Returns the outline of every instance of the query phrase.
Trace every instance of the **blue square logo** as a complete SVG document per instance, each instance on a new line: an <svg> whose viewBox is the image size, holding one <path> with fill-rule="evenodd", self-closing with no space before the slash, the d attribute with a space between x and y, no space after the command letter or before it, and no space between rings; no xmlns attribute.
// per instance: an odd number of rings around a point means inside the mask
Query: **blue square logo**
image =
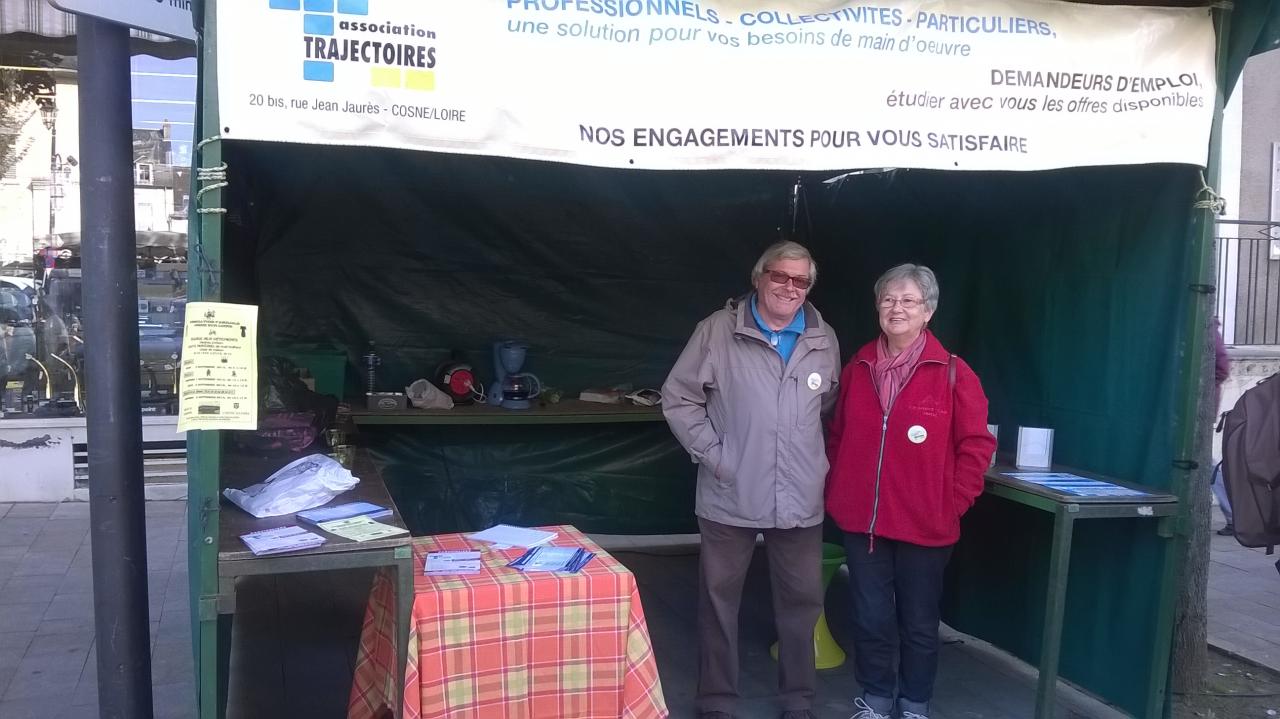
<svg viewBox="0 0 1280 719"><path fill-rule="evenodd" d="M326 82L333 82L334 76L334 68L333 63L321 61L304 61L303 66L303 72L304 80Z"/></svg>
<svg viewBox="0 0 1280 719"><path fill-rule="evenodd" d="M368 0L337 0L337 11L342 14L363 15L368 15Z"/></svg>
<svg viewBox="0 0 1280 719"><path fill-rule="evenodd" d="M334 35L334 19L332 15L325 15L305 14L303 23L304 33L310 35Z"/></svg>

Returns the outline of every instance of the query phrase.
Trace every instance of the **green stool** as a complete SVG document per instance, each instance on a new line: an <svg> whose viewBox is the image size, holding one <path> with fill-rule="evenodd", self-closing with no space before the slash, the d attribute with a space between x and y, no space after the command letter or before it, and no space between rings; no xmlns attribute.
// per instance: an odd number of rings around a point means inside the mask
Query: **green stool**
<svg viewBox="0 0 1280 719"><path fill-rule="evenodd" d="M845 653L831 635L825 616L825 607L817 621L814 631L815 665L817 669L830 669L841 666L846 660ZM846 554L844 548L837 544L823 543L822 548L822 585L824 594L838 568L846 562ZM778 646L776 642L772 646L770 652L776 662L778 654Z"/></svg>

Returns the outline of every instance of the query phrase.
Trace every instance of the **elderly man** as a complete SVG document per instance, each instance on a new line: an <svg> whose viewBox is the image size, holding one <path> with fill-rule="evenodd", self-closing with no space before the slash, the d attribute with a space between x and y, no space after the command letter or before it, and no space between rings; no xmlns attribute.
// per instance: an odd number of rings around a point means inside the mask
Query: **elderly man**
<svg viewBox="0 0 1280 719"><path fill-rule="evenodd" d="M836 335L806 298L817 278L817 267L807 249L791 241L770 246L754 265L751 278L755 291L732 301L699 323L662 389L663 411L673 433L698 465L696 507L701 534L699 606L700 651L697 708L700 719L730 719L738 693L738 614L743 584L758 533L764 534L778 637L779 683L784 719L810 719L816 679L813 632L823 601L820 571L824 483L828 467L821 418L833 407L841 362Z"/></svg>

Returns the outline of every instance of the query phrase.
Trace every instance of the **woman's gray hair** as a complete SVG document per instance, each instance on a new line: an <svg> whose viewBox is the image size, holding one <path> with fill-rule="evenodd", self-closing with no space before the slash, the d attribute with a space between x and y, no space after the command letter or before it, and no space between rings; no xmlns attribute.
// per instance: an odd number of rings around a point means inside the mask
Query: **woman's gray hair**
<svg viewBox="0 0 1280 719"><path fill-rule="evenodd" d="M752 271L751 278L753 287L766 270L765 269L769 264L782 259L795 260L808 260L810 267L809 275L810 283L810 290L816 284L818 271L817 263L807 249L798 243L791 241L782 241L772 245L764 251L755 264Z"/></svg>
<svg viewBox="0 0 1280 719"><path fill-rule="evenodd" d="M877 305L882 298L886 287L891 284L903 280L910 280L916 284L923 295L922 299L928 311L932 312L936 311L940 295L940 289L934 272L926 266L907 263L893 267L880 276L874 286L875 298Z"/></svg>

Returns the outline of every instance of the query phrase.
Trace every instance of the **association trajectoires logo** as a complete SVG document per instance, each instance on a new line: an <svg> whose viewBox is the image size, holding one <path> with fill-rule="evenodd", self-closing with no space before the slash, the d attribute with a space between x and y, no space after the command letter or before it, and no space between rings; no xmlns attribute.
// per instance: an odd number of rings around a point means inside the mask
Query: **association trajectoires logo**
<svg viewBox="0 0 1280 719"><path fill-rule="evenodd" d="M422 91L434 91L436 82L437 49L434 44L435 32L410 23L370 19L370 0L267 0L270 9L300 13L304 56L302 71L304 80L318 82L334 82L338 66L353 65L367 69L370 84L375 87L400 88Z"/></svg>

